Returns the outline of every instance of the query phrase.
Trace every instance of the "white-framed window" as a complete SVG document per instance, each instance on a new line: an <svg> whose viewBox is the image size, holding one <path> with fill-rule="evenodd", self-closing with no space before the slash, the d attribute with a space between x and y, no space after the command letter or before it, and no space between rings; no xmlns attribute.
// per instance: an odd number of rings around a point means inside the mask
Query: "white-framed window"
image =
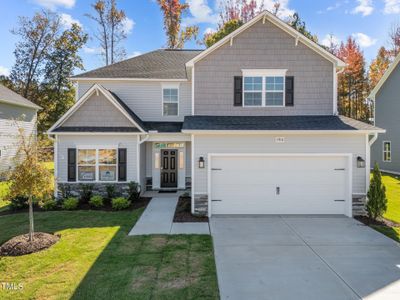
<svg viewBox="0 0 400 300"><path fill-rule="evenodd" d="M383 141L383 161L386 162L391 162L391 141Z"/></svg>
<svg viewBox="0 0 400 300"><path fill-rule="evenodd" d="M285 69L267 69L265 70L242 70L243 78L243 106L248 107L285 107L285 78L287 70Z"/></svg>
<svg viewBox="0 0 400 300"><path fill-rule="evenodd" d="M117 181L117 156L118 154L117 147L113 148L103 147L96 148L86 147L82 147L77 149L77 177L79 182L92 182L96 181L109 182L113 182Z"/></svg>
<svg viewBox="0 0 400 300"><path fill-rule="evenodd" d="M162 84L162 104L163 116L178 116L179 112L179 85Z"/></svg>

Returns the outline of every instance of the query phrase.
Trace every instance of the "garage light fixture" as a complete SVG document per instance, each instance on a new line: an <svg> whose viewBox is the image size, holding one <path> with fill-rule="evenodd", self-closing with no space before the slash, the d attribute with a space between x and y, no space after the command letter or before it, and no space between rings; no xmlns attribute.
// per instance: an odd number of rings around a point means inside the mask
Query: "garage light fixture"
<svg viewBox="0 0 400 300"><path fill-rule="evenodd" d="M203 156L200 156L199 159L198 164L199 168L203 169L205 166L205 161Z"/></svg>
<svg viewBox="0 0 400 300"><path fill-rule="evenodd" d="M360 168L365 168L365 160L360 156L358 156L357 159L357 167Z"/></svg>

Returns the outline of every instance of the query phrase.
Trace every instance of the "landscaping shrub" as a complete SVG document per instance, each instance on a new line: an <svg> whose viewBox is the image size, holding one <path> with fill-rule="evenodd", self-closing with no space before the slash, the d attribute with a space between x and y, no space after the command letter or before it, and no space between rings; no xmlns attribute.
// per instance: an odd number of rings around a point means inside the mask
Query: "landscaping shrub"
<svg viewBox="0 0 400 300"><path fill-rule="evenodd" d="M100 208L104 206L104 204L103 197L99 195L94 195L96 196L92 196L89 202L89 205L92 207L96 208Z"/></svg>
<svg viewBox="0 0 400 300"><path fill-rule="evenodd" d="M61 198L64 199L68 198L72 196L71 191L71 186L69 185L65 185L61 184L59 187L59 189L61 193Z"/></svg>
<svg viewBox="0 0 400 300"><path fill-rule="evenodd" d="M367 205L366 207L369 219L375 220L380 217L386 212L387 208L386 188L382 182L381 174L377 163L376 162L373 171L373 176L371 180L369 190L367 195L368 199Z"/></svg>
<svg viewBox="0 0 400 300"><path fill-rule="evenodd" d="M93 194L93 190L94 186L91 184L81 184L80 187L80 199L81 203L85 203L83 204L89 203L90 200Z"/></svg>
<svg viewBox="0 0 400 300"><path fill-rule="evenodd" d="M13 210L18 210L28 208L28 198L23 196L16 196L10 200L10 209Z"/></svg>
<svg viewBox="0 0 400 300"><path fill-rule="evenodd" d="M128 200L134 202L139 201L141 192L141 187L139 183L132 181L128 183Z"/></svg>
<svg viewBox="0 0 400 300"><path fill-rule="evenodd" d="M45 199L39 203L40 207L44 210L48 211L49 210L55 210L57 208L57 204L58 204L56 200L52 198L48 198L46 199Z"/></svg>
<svg viewBox="0 0 400 300"><path fill-rule="evenodd" d="M65 199L64 200L62 206L63 209L68 210L73 210L77 209L79 202L78 198L70 197Z"/></svg>
<svg viewBox="0 0 400 300"><path fill-rule="evenodd" d="M115 199L116 193L116 189L115 185L111 184L107 185L106 186L106 191L107 195L106 200L108 204L111 204L111 201L114 197Z"/></svg>
<svg viewBox="0 0 400 300"><path fill-rule="evenodd" d="M120 197L112 199L112 209L115 210L122 210L127 208L131 205L131 201L123 197Z"/></svg>

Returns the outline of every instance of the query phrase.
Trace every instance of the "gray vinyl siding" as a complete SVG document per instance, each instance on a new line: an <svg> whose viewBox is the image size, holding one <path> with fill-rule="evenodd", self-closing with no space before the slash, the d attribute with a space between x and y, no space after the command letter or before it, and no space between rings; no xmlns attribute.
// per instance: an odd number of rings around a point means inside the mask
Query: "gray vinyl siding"
<svg viewBox="0 0 400 300"><path fill-rule="evenodd" d="M371 151L371 166L373 166L376 161L382 170L400 173L400 88L399 84L400 80L400 67L398 64L376 95L375 106L376 106L375 119L376 126L386 129L386 133L378 135L378 138L372 146ZM391 162L383 162L383 141L391 141Z"/></svg>
<svg viewBox="0 0 400 300"><path fill-rule="evenodd" d="M294 38L268 21L264 24L260 21L234 38L232 47L228 42L195 64L195 101L195 115L308 115L331 115L333 111L333 64L300 42L296 47ZM242 69L287 69L287 76L295 76L294 107L263 107L249 108L233 106L233 90L234 76L242 76Z"/></svg>
<svg viewBox="0 0 400 300"><path fill-rule="evenodd" d="M79 82L78 89L78 95L79 99L95 82L118 95L143 121L183 121L185 115L191 115L191 82L179 82L179 116L163 116L162 107L162 86L163 82L147 82L143 81L139 82L129 81L103 81L99 80L94 82ZM171 84L166 82L165 82L165 84Z"/></svg>
<svg viewBox="0 0 400 300"><path fill-rule="evenodd" d="M58 135L58 145L57 150L58 154L57 171L58 182L67 182L67 160L68 148L76 148L80 146L87 146L88 148L106 146L114 146L127 149L127 181L134 181L138 182L137 173L138 164L137 161L137 136L133 135L116 135L112 136L106 135L94 135Z"/></svg>
<svg viewBox="0 0 400 300"><path fill-rule="evenodd" d="M194 186L194 194L207 194L207 157L209 153L351 153L353 156L353 194L364 194L366 191L366 168L357 168L356 163L357 156L366 157L366 136L362 134L359 135L285 135L285 143L275 143L275 135L195 135L194 146L194 162L198 161L199 157L202 156L206 158L206 168L200 170L195 163Z"/></svg>
<svg viewBox="0 0 400 300"><path fill-rule="evenodd" d="M121 111L116 108L104 95L100 93L97 95L94 93L84 104L67 119L63 126L72 126L113 127L111 126L120 127L130 127L134 126L128 118L123 115Z"/></svg>
<svg viewBox="0 0 400 300"><path fill-rule="evenodd" d="M37 115L35 109L19 106L4 103L0 103L0 148L1 152L0 163L0 176L2 172L9 170L14 164L14 158L18 150L19 134L19 128L23 129L26 135L36 134L36 123Z"/></svg>

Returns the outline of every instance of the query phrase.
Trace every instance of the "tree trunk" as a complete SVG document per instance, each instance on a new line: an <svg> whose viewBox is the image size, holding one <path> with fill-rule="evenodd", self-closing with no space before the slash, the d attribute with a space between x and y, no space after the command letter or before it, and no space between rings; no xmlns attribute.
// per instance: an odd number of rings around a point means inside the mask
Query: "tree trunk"
<svg viewBox="0 0 400 300"><path fill-rule="evenodd" d="M34 223L33 208L32 197L30 196L28 200L29 206L29 241L33 241L34 235Z"/></svg>

